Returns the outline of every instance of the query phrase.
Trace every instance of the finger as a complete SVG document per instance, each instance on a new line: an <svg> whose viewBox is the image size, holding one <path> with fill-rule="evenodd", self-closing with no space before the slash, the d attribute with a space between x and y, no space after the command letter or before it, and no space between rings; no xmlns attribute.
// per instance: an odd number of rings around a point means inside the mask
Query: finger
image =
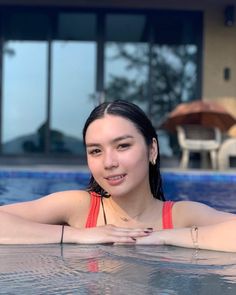
<svg viewBox="0 0 236 295"><path fill-rule="evenodd" d="M129 245L136 244L136 239L131 237L116 237L114 244L114 245L127 244L131 244Z"/></svg>
<svg viewBox="0 0 236 295"><path fill-rule="evenodd" d="M153 229L132 229L122 228L116 229L118 228L114 229L113 229L111 233L112 234L120 236L129 236L140 237L150 235L153 231Z"/></svg>
<svg viewBox="0 0 236 295"><path fill-rule="evenodd" d="M132 237L130 238L135 237L144 237L148 236L153 232L146 231L140 230L142 231L125 230L127 231L114 231L110 233L110 235L120 237Z"/></svg>
<svg viewBox="0 0 236 295"><path fill-rule="evenodd" d="M153 228L131 228L117 227L112 228L116 231L129 232L144 232L146 233L153 232Z"/></svg>

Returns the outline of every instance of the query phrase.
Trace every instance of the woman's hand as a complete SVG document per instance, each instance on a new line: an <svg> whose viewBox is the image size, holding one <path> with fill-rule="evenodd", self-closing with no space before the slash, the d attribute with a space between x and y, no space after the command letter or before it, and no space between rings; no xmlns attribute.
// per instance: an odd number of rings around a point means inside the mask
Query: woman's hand
<svg viewBox="0 0 236 295"><path fill-rule="evenodd" d="M152 232L148 235L144 237L138 237L136 240L136 244L143 245L165 245L165 241L163 237L164 233L164 231L154 231L156 232Z"/></svg>
<svg viewBox="0 0 236 295"><path fill-rule="evenodd" d="M152 231L150 228L146 229L136 229L117 227L113 225L108 225L104 226L100 226L91 228L81 229L75 230L73 234L73 239L75 243L82 244L99 244L103 243L124 244L135 244L137 239L143 237L148 237ZM65 243L71 241L71 237L69 236L71 228L65 226L64 241Z"/></svg>

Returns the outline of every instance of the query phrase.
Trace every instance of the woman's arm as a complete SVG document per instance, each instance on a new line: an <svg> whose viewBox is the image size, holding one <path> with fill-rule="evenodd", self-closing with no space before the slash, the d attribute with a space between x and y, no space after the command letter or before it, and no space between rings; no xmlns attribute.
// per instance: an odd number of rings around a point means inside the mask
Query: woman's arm
<svg viewBox="0 0 236 295"><path fill-rule="evenodd" d="M25 219L18 216L13 215L6 212L0 212L0 244L30 244L53 243L58 243L61 241L62 227L61 225L52 225L42 224L30 221Z"/></svg>
<svg viewBox="0 0 236 295"><path fill-rule="evenodd" d="M80 229L68 226L37 223L9 213L0 211L0 244L38 244L63 243L91 244L108 243L124 243L131 244L135 243L135 238L149 235L151 230L145 229L133 229L121 228L110 225L97 227L86 229Z"/></svg>
<svg viewBox="0 0 236 295"><path fill-rule="evenodd" d="M186 228L180 228L167 230L157 231L152 233L147 237L137 238L136 244L145 244L166 245L170 245L191 248L212 250L232 252L236 252L236 218L225 222L212 225L196 227Z"/></svg>
<svg viewBox="0 0 236 295"><path fill-rule="evenodd" d="M172 217L174 228L190 227L194 225L200 226L211 225L228 221L236 218L236 215L231 213L226 212L217 210L205 204L199 202L187 201L179 201L174 204L172 211Z"/></svg>
<svg viewBox="0 0 236 295"><path fill-rule="evenodd" d="M89 194L85 191L65 191L51 194L33 201L24 202L1 206L0 207L0 212L4 212L35 222L39 223L54 224L69 224L76 227L82 227L85 223L90 205L90 198Z"/></svg>

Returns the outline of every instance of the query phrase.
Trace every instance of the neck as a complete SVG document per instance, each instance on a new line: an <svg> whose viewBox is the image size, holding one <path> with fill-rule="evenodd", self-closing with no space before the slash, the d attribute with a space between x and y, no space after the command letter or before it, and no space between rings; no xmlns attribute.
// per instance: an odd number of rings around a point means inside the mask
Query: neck
<svg viewBox="0 0 236 295"><path fill-rule="evenodd" d="M153 196L150 191L149 193L146 192L141 194L136 194L132 196L129 193L129 196L111 196L109 200L111 208L114 212L114 214L118 215L123 221L129 221L132 219L141 219L142 216L153 207L155 200Z"/></svg>

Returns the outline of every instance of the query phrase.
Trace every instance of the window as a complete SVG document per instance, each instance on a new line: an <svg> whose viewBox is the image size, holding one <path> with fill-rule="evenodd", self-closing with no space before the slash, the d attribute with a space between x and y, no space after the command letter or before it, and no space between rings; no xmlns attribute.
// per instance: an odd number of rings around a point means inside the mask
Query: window
<svg viewBox="0 0 236 295"><path fill-rule="evenodd" d="M55 153L74 154L84 156L85 150L82 141L82 129L86 119L91 110L95 105L96 101L94 101L96 64L96 44L95 40L96 36L96 18L95 14L85 13L74 13L70 14L59 14L58 31L56 38L52 43L52 97L51 120L51 128L50 132L51 138L50 152Z"/></svg>

